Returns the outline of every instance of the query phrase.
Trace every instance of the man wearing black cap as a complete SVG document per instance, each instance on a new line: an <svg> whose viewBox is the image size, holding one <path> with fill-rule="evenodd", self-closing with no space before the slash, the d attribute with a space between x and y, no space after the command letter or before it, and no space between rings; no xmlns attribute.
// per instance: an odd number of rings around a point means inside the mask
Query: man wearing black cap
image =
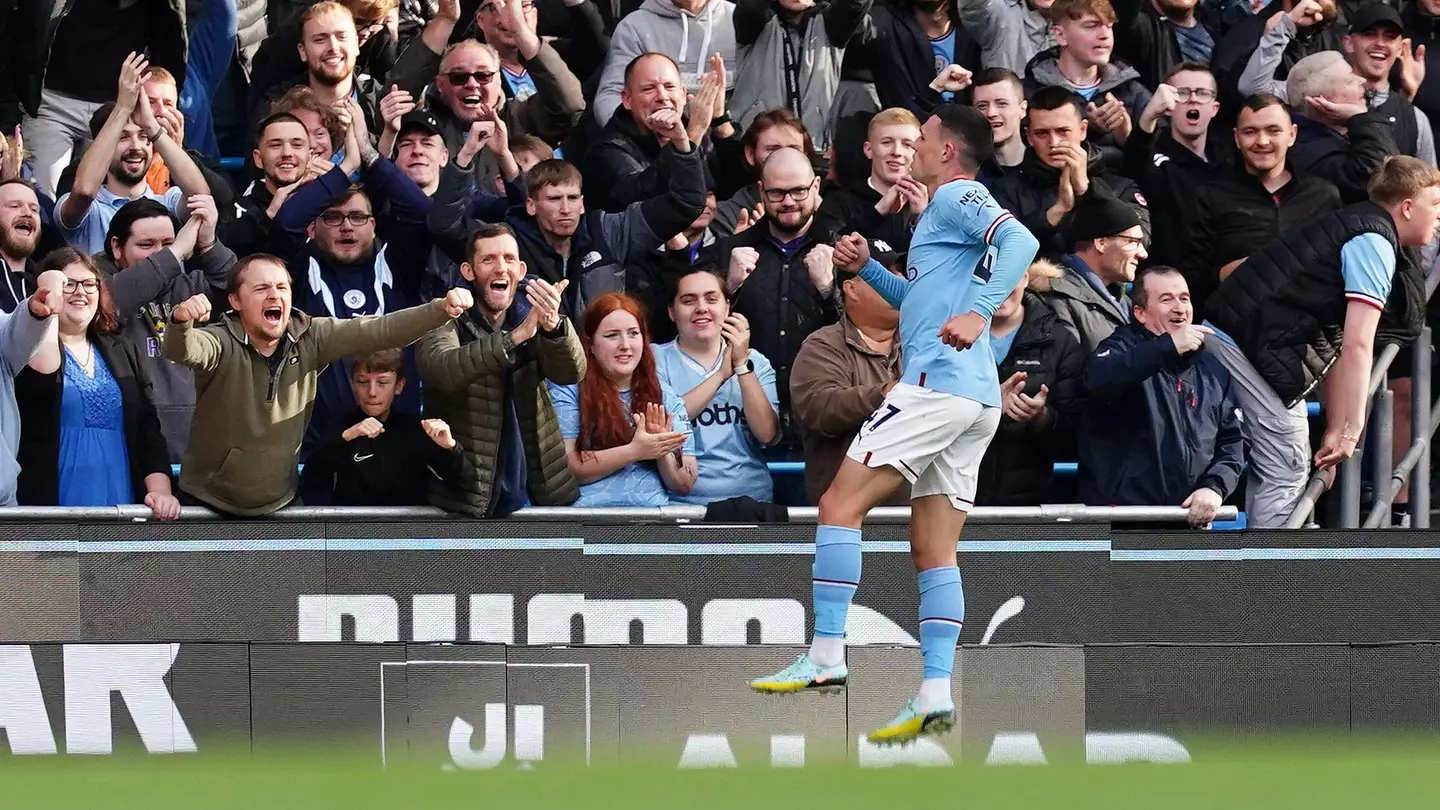
<svg viewBox="0 0 1440 810"><path fill-rule="evenodd" d="M1077 338L1088 354L1119 326L1129 322L1130 306L1124 288L1134 277L1139 262L1147 256L1141 222L1134 209L1095 186L1078 204L1070 230L1075 245L1062 259L1063 275L1052 282L1049 297L1060 319Z"/></svg>
<svg viewBox="0 0 1440 810"><path fill-rule="evenodd" d="M441 126L433 111L417 109L399 118L399 126L393 140L395 152L394 163L428 196L433 197L439 186L441 171L449 162L449 154L444 141ZM382 134L381 151L385 154L388 143ZM389 123L387 122L385 135L389 135Z"/></svg>
<svg viewBox="0 0 1440 810"><path fill-rule="evenodd" d="M1352 70L1363 86L1364 101L1378 122L1391 130L1398 152L1435 163L1434 134L1428 117L1411 104L1424 77L1423 63L1417 60L1403 36L1403 25L1398 11L1377 1L1359 6L1350 16L1341 47ZM1291 98L1287 81L1274 78L1286 47L1303 27L1314 25L1320 14L1316 0L1305 0L1288 14L1277 14L1239 80L1239 91L1248 95L1261 92L1272 93L1285 100L1295 109L1321 125L1345 126L1348 122L1335 107L1331 92L1321 93L1322 99ZM1335 137L1319 127L1309 134L1302 128L1297 159L1304 161L1307 141L1337 141ZM1353 85L1355 78L1344 76L1333 56L1326 59L1326 68L1333 64L1335 77L1318 84L1333 88L1340 79ZM1396 64L1400 87L1390 88L1390 78ZM1362 189L1356 188L1349 201L1363 199ZM1314 91L1315 81L1305 81L1303 74L1299 78ZM1316 64L1313 60L1302 63L1308 68Z"/></svg>

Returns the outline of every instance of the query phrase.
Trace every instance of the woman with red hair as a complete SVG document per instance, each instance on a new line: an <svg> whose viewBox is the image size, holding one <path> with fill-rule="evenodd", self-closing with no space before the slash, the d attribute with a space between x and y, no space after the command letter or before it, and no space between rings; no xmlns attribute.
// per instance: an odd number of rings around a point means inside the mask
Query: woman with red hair
<svg viewBox="0 0 1440 810"><path fill-rule="evenodd" d="M581 496L574 506L668 506L669 494L686 495L697 480L697 470L693 438L683 399L660 384L642 306L627 294L610 293L593 300L582 317L581 335L586 357L586 374L579 385L550 385L551 398L565 444L569 467L580 483Z"/></svg>

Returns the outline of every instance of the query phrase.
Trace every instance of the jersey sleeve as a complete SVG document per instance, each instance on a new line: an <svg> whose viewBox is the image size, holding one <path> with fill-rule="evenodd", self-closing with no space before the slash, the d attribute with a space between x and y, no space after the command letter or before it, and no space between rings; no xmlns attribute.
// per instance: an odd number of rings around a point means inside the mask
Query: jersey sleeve
<svg viewBox="0 0 1440 810"><path fill-rule="evenodd" d="M1341 247L1341 268L1347 300L1369 304L1382 310L1390 292L1396 267L1395 251L1383 236L1373 233L1364 233L1351 239Z"/></svg>
<svg viewBox="0 0 1440 810"><path fill-rule="evenodd" d="M945 187L937 197L951 197L948 201L951 223L967 236L987 245L992 244L997 230L1003 222L1014 219L1010 212L1001 206L983 185L974 182L955 183L953 188Z"/></svg>

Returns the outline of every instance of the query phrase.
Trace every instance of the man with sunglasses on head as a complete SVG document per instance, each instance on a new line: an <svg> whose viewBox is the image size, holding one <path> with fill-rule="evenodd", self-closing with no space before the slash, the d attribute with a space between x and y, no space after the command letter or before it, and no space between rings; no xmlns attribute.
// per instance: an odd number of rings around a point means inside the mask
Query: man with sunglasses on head
<svg viewBox="0 0 1440 810"><path fill-rule="evenodd" d="M518 0L516 6L495 9L508 20L502 26L514 43L518 63L524 67L526 80L535 90L523 98L506 92L501 72L502 55L495 45L468 39L448 44L461 15L459 0L443 0L421 37L402 53L391 76L391 87L423 102L440 124L445 143L453 158L464 143L472 125L494 115L504 122L511 137L534 135L554 147L566 139L577 125L586 106L579 79L551 45L539 38L534 27L533 10L527 12ZM500 172L495 157L486 151L473 163L476 179L486 189L496 188ZM518 10L519 22L513 21ZM492 4L500 0L483 0Z"/></svg>
<svg viewBox="0 0 1440 810"><path fill-rule="evenodd" d="M379 155L371 143L357 109L352 103L350 114L341 115L347 126L343 160L331 170L294 190L275 213L271 251L285 260L294 282L294 307L312 317L350 318L368 315L382 315L419 304L432 285L427 284L427 270L433 242L425 223L431 202L422 189L391 161ZM313 426L325 426L331 414L355 408L347 360L321 373ZM418 390L400 395L395 406L404 412L419 413ZM318 440L318 427L307 433L302 455ZM407 353L407 377L416 379L412 355ZM353 186L350 179L359 171L362 183Z"/></svg>

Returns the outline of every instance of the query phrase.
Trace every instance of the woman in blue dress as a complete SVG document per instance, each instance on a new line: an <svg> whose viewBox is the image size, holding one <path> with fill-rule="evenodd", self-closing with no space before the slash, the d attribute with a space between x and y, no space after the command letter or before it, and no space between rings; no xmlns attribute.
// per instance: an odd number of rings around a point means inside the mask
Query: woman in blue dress
<svg viewBox="0 0 1440 810"><path fill-rule="evenodd" d="M597 297L585 311L580 330L586 356L586 375L579 385L549 385L552 402L564 441L569 467L580 483L581 496L574 506L607 507L629 506L652 507L669 505L669 495L687 495L697 479L694 443L684 401L674 392L664 388L659 379L641 305L628 295L612 293Z"/></svg>
<svg viewBox="0 0 1440 810"><path fill-rule="evenodd" d="M168 451L150 393L151 387L133 348L115 337L119 317L96 264L90 257L69 247L49 253L37 271L59 270L65 274L58 343L42 348L15 379L22 426L18 458L21 468L16 499L23 505L98 506L144 503L159 520L177 519L181 510L172 490Z"/></svg>

